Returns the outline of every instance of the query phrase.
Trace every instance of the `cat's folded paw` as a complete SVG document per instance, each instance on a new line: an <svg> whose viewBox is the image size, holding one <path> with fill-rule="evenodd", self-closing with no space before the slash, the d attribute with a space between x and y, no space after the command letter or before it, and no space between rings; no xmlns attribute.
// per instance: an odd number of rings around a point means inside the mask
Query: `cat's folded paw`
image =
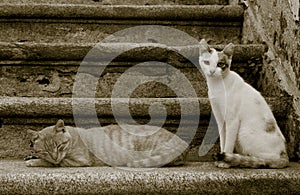
<svg viewBox="0 0 300 195"><path fill-rule="evenodd" d="M38 157L37 156L29 155L30 156L26 156L24 159L24 161L26 161L34 159L38 159Z"/></svg>
<svg viewBox="0 0 300 195"><path fill-rule="evenodd" d="M25 165L28 167L35 167L36 165L34 164L36 164L35 160L37 159L30 159L25 161Z"/></svg>
<svg viewBox="0 0 300 195"><path fill-rule="evenodd" d="M230 164L227 163L222 161L216 161L215 164L216 167L221 168L227 169L231 167Z"/></svg>
<svg viewBox="0 0 300 195"><path fill-rule="evenodd" d="M28 167L53 167L56 165L54 165L49 162L42 159L31 159L26 161L25 160L25 165Z"/></svg>

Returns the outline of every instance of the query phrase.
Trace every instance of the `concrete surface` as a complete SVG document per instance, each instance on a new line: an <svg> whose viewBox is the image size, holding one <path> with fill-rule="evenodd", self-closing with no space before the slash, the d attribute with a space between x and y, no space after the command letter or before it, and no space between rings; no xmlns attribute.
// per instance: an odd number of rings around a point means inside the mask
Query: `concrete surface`
<svg viewBox="0 0 300 195"><path fill-rule="evenodd" d="M156 5L161 5L186 4L190 5L209 4L213 4L224 5L228 4L228 0L51 0L53 1L45 0L1 0L1 2L6 3L22 3L26 4L35 3L59 4L79 4L106 5Z"/></svg>
<svg viewBox="0 0 300 195"><path fill-rule="evenodd" d="M113 62L102 63L88 62L81 62L85 55L92 49L95 44L37 43L2 43L0 45L0 58L4 60L0 62L3 66L0 67L1 76L0 83L0 96L7 96L30 97L71 97L75 76L80 64L87 65L90 75L85 75L95 78L94 75L102 68L109 63L98 81L96 98L107 98L111 97L115 83L126 70L136 64L148 60L165 62L180 70L191 83L196 92L198 97L207 97L207 86L204 77L194 64L190 63L177 52L185 54L197 62L198 49L196 45L180 46L168 46L157 43L135 43L102 44L95 54L88 53L97 60L102 61L103 58L110 57L124 50L129 50L116 58ZM259 59L265 49L263 45L258 44L256 45L236 45L235 50L235 55L232 69L241 74L245 80L253 86L257 86L257 79L253 79L259 72L261 62L252 59ZM182 78L178 76L179 72L162 65L157 64L142 71L131 74L132 80L141 80L145 75L153 80L168 82L175 79ZM131 96L135 98L139 97L152 98L176 97L176 94L165 86L153 82L151 83L145 83L136 88ZM213 47L222 49L225 45L214 45Z"/></svg>
<svg viewBox="0 0 300 195"><path fill-rule="evenodd" d="M224 21L229 20L242 20L244 11L241 6L219 5L205 5L201 6L193 5L188 6L184 5L173 6L163 5L144 6L132 5L117 5L111 6L93 5L71 4L0 4L0 18L32 18L55 19L59 18L74 19L114 19L146 19L144 18L155 20L184 20L192 18L190 13L193 13L194 20L206 19L215 20L220 20Z"/></svg>
<svg viewBox="0 0 300 195"><path fill-rule="evenodd" d="M191 116L195 115L195 105L199 103L199 108L202 116L211 116L211 110L208 98L131 98L130 101L126 98L114 98L113 101L109 98L99 98L95 99L91 98L37 98L12 97L0 97L0 117L32 117L71 116L75 113L80 113L80 116L92 116L96 113L102 116L112 116L117 113L120 116L128 116L127 110L129 106L131 116L148 116L149 112L148 111L150 105L159 104L164 106L169 116L174 117L180 117L183 112L187 116ZM282 98L266 98L267 101L272 109L273 113L279 118L284 117L287 109L288 99ZM151 109L151 114L154 116L162 116L162 109ZM112 112L112 104L119 109ZM85 112L90 111L92 112Z"/></svg>
<svg viewBox="0 0 300 195"><path fill-rule="evenodd" d="M129 62L138 62L148 60L159 60L164 61L171 53L171 51L185 55L185 57L194 59L198 58L199 54L198 45L188 45L190 44L180 40L180 44L184 44L184 46L178 46L175 41L176 46L160 44L160 42L165 43L172 43L172 41L160 40L164 37L157 37L159 43L149 43L146 39L144 43L136 43L132 39L133 43L120 42L116 43L102 43L100 44L92 43L34 43L30 42L18 43L0 42L0 60L14 60L21 64L25 62L21 60L26 60L28 61L33 60L37 61L44 60L53 61L66 60L82 60L93 47L95 49L88 55L94 60L98 60L101 62L105 59L119 55L121 51L127 51L116 59ZM236 44L234 50L233 62L241 62L250 61L253 59L261 58L266 48L261 44L248 44L246 45ZM226 45L211 45L211 47L218 49L223 49ZM184 59L181 55L180 61ZM3 64L8 63L5 61L1 63ZM180 66L184 65L182 62ZM145 27L146 30L149 27ZM136 39L140 41L142 39ZM139 53L139 55L135 54Z"/></svg>
<svg viewBox="0 0 300 195"><path fill-rule="evenodd" d="M47 3L44 0L40 1L33 0L34 4L30 3L31 1L24 0L24 3L5 2L0 4L0 29L6 29L2 33L0 30L0 42L26 42L53 43L58 42L79 43L96 43L120 30L140 25L164 25L172 27L185 32L197 39L205 38L213 44L219 44L229 42L240 43L243 15L243 10L241 6L216 5L142 5L103 5L97 2L89 4L90 0L83 4L64 4L68 1L62 1ZM178 0L182 3L187 2L192 2L189 0ZM152 40L163 35L159 34L151 38ZM144 34L140 32L138 34Z"/></svg>
<svg viewBox="0 0 300 195"><path fill-rule="evenodd" d="M192 163L186 166L182 167L151 169L134 169L103 167L69 168L26 168L23 161L2 161L0 163L0 193L3 194L139 194L143 193L152 194L202 194L206 193L221 194L300 194L300 165L292 162L289 168L277 170L267 169L230 169L226 170L215 168L213 163Z"/></svg>

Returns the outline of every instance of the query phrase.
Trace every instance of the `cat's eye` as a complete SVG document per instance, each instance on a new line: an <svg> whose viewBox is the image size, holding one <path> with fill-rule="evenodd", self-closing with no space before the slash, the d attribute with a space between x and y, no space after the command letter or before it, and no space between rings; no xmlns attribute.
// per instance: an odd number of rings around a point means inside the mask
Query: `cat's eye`
<svg viewBox="0 0 300 195"><path fill-rule="evenodd" d="M223 70L224 70L229 67L228 66L226 63L220 62L216 65L219 67Z"/></svg>
<svg viewBox="0 0 300 195"><path fill-rule="evenodd" d="M204 60L203 63L206 65L210 65L210 62L208 60Z"/></svg>

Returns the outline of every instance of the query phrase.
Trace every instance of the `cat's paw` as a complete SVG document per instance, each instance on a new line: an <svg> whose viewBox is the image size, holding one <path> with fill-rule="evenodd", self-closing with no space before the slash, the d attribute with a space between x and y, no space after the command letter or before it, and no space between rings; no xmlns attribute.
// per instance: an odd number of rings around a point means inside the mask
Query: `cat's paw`
<svg viewBox="0 0 300 195"><path fill-rule="evenodd" d="M230 164L227 163L223 161L216 161L215 164L216 167L220 168L227 169L231 167Z"/></svg>
<svg viewBox="0 0 300 195"><path fill-rule="evenodd" d="M25 165L28 167L35 167L37 163L36 164L36 159L30 159L25 161Z"/></svg>
<svg viewBox="0 0 300 195"><path fill-rule="evenodd" d="M213 160L218 161L223 161L225 158L225 153L223 152L221 153L215 153L212 155L213 159Z"/></svg>
<svg viewBox="0 0 300 195"><path fill-rule="evenodd" d="M37 156L29 155L30 156L26 156L24 159L24 161L26 161L34 159L38 159L38 157Z"/></svg>
<svg viewBox="0 0 300 195"><path fill-rule="evenodd" d="M42 159L31 159L26 161L25 160L25 165L28 167L54 167L54 165L49 162L46 161Z"/></svg>

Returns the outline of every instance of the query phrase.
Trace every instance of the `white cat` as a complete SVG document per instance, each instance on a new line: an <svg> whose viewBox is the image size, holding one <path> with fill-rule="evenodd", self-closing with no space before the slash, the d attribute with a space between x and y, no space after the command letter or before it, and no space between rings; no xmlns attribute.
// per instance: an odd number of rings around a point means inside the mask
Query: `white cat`
<svg viewBox="0 0 300 195"><path fill-rule="evenodd" d="M207 80L209 98L218 126L220 137L220 146L221 152L218 156L217 166L223 168L236 167L234 166L257 168L261 167L278 168L283 168L287 166L289 162L286 150L285 139L281 132L269 107L261 94L248 84L236 73L230 70L231 63L234 49L234 45L231 43L226 46L223 51L217 51L209 46L203 38L199 44L199 63L204 73Z"/></svg>

